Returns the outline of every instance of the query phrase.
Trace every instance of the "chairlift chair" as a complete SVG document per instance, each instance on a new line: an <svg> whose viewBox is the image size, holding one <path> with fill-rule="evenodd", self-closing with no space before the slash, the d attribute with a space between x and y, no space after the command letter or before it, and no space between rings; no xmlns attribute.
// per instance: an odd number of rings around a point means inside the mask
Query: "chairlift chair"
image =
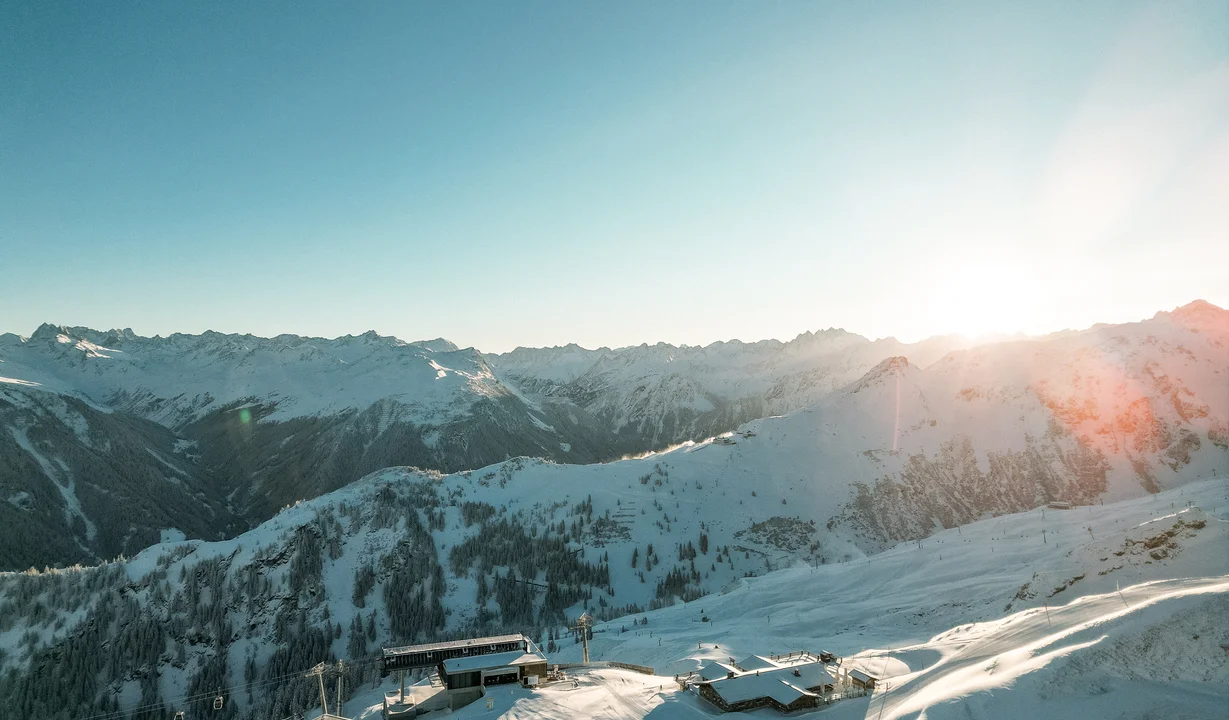
<svg viewBox="0 0 1229 720"><path fill-rule="evenodd" d="M222 695L218 695L213 702L213 708L215 711L223 709L224 704L224 699Z"/></svg>

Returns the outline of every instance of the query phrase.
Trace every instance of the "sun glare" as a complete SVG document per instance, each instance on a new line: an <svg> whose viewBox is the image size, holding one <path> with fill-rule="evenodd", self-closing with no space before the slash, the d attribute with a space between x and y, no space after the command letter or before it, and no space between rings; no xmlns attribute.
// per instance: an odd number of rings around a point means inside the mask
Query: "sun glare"
<svg viewBox="0 0 1229 720"><path fill-rule="evenodd" d="M920 328L919 337L943 334L957 334L972 338L990 334L1010 334L1020 332L1037 332L1044 324L1038 303L1029 299L1035 296L1037 288L1031 287L1029 263L1022 258L1003 253L993 253L949 263L937 273L932 295L925 303L927 309L926 328Z"/></svg>

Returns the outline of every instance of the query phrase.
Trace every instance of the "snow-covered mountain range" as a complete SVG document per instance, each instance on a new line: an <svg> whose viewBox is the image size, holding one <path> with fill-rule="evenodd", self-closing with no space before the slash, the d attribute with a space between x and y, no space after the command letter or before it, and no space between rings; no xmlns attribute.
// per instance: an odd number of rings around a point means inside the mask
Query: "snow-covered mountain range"
<svg viewBox="0 0 1229 720"><path fill-rule="evenodd" d="M0 702L33 717L57 718L119 711L239 687L218 717L284 717L313 702L308 686L275 681L324 660L345 657L355 667L354 686L376 681L369 658L379 645L475 632L524 629L552 648L563 625L584 608L611 620L741 587L747 577L794 565L853 567L901 541L918 542L1058 500L1080 505L1062 526L1065 540L1113 530L1115 548L1153 541L1131 529L1088 525L1102 503L1140 503L1229 473L1229 311L1195 303L1141 322L952 350L924 366L902 355L884 358L792 411L743 423L733 430L634 458L586 465L520 457L450 473L400 467L379 470L340 489L310 484L319 467L355 455L377 463L390 455L372 451L399 421L428 449L461 426L461 438L487 438L494 428L535 428L527 443L559 444L571 412L600 428L610 408L646 408L622 416L638 426L659 409L680 406L679 394L655 404L625 404L653 374L617 351L549 350L522 354L520 367L438 343L408 344L384 338L292 342L199 337L174 341L198 350L170 352L171 339L123 339L56 327L3 344L3 520L11 527L53 528L57 514L83 553L104 540L134 545L140 529L161 539L132 560L64 571L0 574ZM296 491L320 497L288 507L247 532L209 524L262 497L292 500ZM712 389L738 372L688 349L678 377ZM791 366L780 353L729 391L771 396ZM1016 582L1008 590L985 588L988 603L1032 608L1036 595ZM835 354L851 365L866 342L845 337ZM643 349L645 368L672 361L668 349ZM586 376L605 389L588 400L572 391ZM106 517L94 514L122 494L122 509ZM181 539L188 532L233 538L211 542ZM283 486L273 469L290 467L298 472ZM510 410L475 421L491 402ZM1164 553L1149 577L1166 578ZM175 502L201 523L183 524ZM1190 537L1222 538L1199 527Z"/></svg>
<svg viewBox="0 0 1229 720"><path fill-rule="evenodd" d="M221 538L263 520L288 503L335 489L379 468L397 464L453 470L483 466L514 455L568 456L587 463L642 449L601 428L578 407L530 401L499 379L481 354L441 340L411 343L370 333L330 340L284 336L269 339L213 333L144 339L128 331L107 332L42 325L31 337L0 336L0 449L8 461L0 469L0 514L48 543L0 549L0 567L11 568L79 561L135 552L157 541L162 529L173 528L195 537Z"/></svg>
<svg viewBox="0 0 1229 720"><path fill-rule="evenodd" d="M783 444L735 465L767 473L785 460L824 469L858 494L831 522L858 528L872 544L912 537L945 520L1025 507L1044 496L1128 495L1124 477L1148 491L1216 470L1229 442L1229 313L1201 301L1142 322L976 346L948 337L907 345L830 330L802 335L790 342L718 343L705 347L643 346L620 349L546 348L489 356L439 340L409 343L372 333L329 340L285 335L269 339L213 333L145 338L126 332L43 326L28 338L0 335L0 446L0 519L44 542L0 547L1 566L15 569L135 553L169 532L214 539L233 535L297 500L328 492L384 466L406 465L449 472L480 467L514 456L535 456L572 464L603 461L718 435L755 419L801 411L806 416Z"/></svg>
<svg viewBox="0 0 1229 720"><path fill-rule="evenodd" d="M568 350L543 349L536 364L524 363L529 350L495 358L517 371L514 381L479 352L441 340L408 343L372 332L329 340L285 335L269 338L211 333L148 338L130 332L43 325L28 338L7 334L0 337L0 445L8 461L0 469L0 516L42 542L0 547L0 569L88 561L136 551L157 541L166 528L204 539L229 536L264 519L288 503L335 489L383 466L408 465L450 471L484 466L508 457L527 455L581 463L608 460L727 430L770 411L801 406L840 380L853 378L900 346L896 342L876 343L839 331L803 336L791 343L720 344L704 348L645 347L616 351L576 351L594 362L584 373L587 401L581 402L536 377L564 377L569 371ZM803 389L784 397L779 384L789 381ZM673 353L688 360L661 371ZM754 390L739 389L739 376Z"/></svg>
<svg viewBox="0 0 1229 720"><path fill-rule="evenodd" d="M769 340L753 343L719 342L703 347L670 345L662 343L618 349L586 350L575 345L534 349L520 348L505 354L489 356L491 364L526 393L538 397L567 399L593 414L604 425L625 436L643 438L651 448L716 435L749 420L789 412L808 405L857 378L888 357L907 356L917 365L926 366L953 350L973 345L972 341L958 337L939 337L908 345L891 338L875 341L836 328L813 333L807 332L788 342Z"/></svg>

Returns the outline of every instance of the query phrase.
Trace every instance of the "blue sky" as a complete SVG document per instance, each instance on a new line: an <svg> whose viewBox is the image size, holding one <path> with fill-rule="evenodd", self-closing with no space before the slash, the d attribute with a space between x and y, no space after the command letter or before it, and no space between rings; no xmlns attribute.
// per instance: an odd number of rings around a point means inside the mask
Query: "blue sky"
<svg viewBox="0 0 1229 720"><path fill-rule="evenodd" d="M1145 317L1199 297L1229 307L1229 8L1222 3L1113 3L584 2L336 3L4 3L0 18L0 330L27 334L43 321L155 333L219 331L337 335L373 329L408 339L441 336L486 350L577 342L586 346L780 337L829 326L909 340L950 332L1037 332Z"/></svg>

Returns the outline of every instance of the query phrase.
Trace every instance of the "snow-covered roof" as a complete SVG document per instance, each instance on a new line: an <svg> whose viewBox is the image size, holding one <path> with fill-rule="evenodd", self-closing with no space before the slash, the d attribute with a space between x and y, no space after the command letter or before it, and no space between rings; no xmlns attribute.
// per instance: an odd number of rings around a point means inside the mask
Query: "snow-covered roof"
<svg viewBox="0 0 1229 720"><path fill-rule="evenodd" d="M501 653L448 659L444 661L444 669L446 674L484 670L512 666L520 666L548 662L542 654L535 652L512 651Z"/></svg>
<svg viewBox="0 0 1229 720"><path fill-rule="evenodd" d="M876 681L879 679L862 670L855 668L849 670L849 675L853 678L865 683L869 681Z"/></svg>
<svg viewBox="0 0 1229 720"><path fill-rule="evenodd" d="M769 669L780 667L781 666L769 659L758 655L751 655L744 658L737 663L738 667L745 671L749 671Z"/></svg>
<svg viewBox="0 0 1229 720"><path fill-rule="evenodd" d="M794 678L791 682L805 688L811 688L835 684L835 679L821 663L802 663L791 667L783 668L778 672Z"/></svg>
<svg viewBox="0 0 1229 720"><path fill-rule="evenodd" d="M755 659L768 663L769 667L765 669L738 672L733 678L723 675L711 680L708 685L730 704L760 697L770 697L786 706L803 695L814 695L809 689L835 684L835 680L822 663L811 661L798 662L783 666L767 658L752 655L747 660ZM704 677L705 670L730 667L718 662L711 662L702 669L700 674Z"/></svg>
<svg viewBox="0 0 1229 720"><path fill-rule="evenodd" d="M789 705L801 697L815 694L788 681L777 672L771 673L750 673L713 682L709 685L728 703L736 703L764 697L769 697L784 705Z"/></svg>
<svg viewBox="0 0 1229 720"><path fill-rule="evenodd" d="M739 670L735 667L726 663L716 661L712 661L701 667L698 674L705 680L712 680L727 677L730 672L738 674Z"/></svg>

